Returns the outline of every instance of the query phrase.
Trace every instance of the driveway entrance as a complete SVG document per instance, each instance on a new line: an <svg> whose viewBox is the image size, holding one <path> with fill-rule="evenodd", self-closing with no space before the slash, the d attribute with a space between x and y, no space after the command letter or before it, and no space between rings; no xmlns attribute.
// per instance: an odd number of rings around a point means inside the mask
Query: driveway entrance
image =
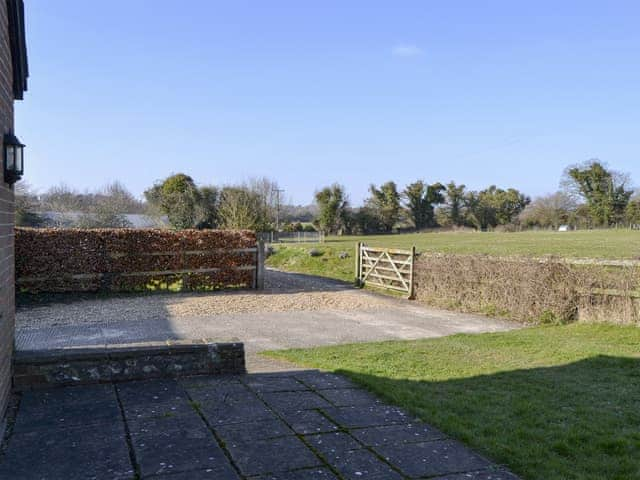
<svg viewBox="0 0 640 480"><path fill-rule="evenodd" d="M268 270L265 290L209 293L160 294L101 297L86 295L51 297L24 305L18 309L16 323L16 342L18 350L34 350L81 346L119 344L185 339L212 339L216 341L240 341L244 343L249 371L269 371L279 366L256 355L263 350L389 340L402 340L435 337L459 333L474 333L500 331L517 328L518 324L486 317L433 309L418 303L354 288L343 283L319 277Z"/></svg>

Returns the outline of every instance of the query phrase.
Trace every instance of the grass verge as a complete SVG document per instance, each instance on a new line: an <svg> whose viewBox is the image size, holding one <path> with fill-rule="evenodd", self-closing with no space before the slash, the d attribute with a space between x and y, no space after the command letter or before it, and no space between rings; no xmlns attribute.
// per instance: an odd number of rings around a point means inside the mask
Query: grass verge
<svg viewBox="0 0 640 480"><path fill-rule="evenodd" d="M399 341L268 352L268 356L344 374L389 401L403 407L529 480L602 479L640 479L640 328L634 327L575 324L566 326L529 328L511 332L475 335L463 335L415 341Z"/></svg>
<svg viewBox="0 0 640 480"><path fill-rule="evenodd" d="M274 246L276 252L269 256L266 263L268 266L282 270L326 277L348 282L353 282L355 278L355 262L353 248L347 252L343 248L323 244L319 245L290 246L278 245ZM313 249L319 251L321 255L312 257L309 252ZM346 258L340 258L340 253L347 253Z"/></svg>

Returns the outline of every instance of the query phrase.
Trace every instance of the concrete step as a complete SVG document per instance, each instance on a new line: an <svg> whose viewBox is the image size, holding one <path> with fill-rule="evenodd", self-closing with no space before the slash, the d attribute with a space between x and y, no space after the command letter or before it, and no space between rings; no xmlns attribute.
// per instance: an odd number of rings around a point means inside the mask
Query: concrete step
<svg viewBox="0 0 640 480"><path fill-rule="evenodd" d="M221 343L208 340L172 340L161 342L147 342L128 344L116 344L44 350L19 350L15 352L14 361L13 387L16 392L36 388L156 378L172 378L191 375L214 374L232 374L245 373L246 369L243 342Z"/></svg>

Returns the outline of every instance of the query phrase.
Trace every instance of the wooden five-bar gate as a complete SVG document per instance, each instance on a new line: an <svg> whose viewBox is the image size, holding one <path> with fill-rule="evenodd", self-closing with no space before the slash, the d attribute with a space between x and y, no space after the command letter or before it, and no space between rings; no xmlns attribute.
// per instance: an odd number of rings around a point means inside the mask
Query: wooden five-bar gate
<svg viewBox="0 0 640 480"><path fill-rule="evenodd" d="M356 243L356 283L361 286L369 285L380 288L388 289L405 293L409 298L413 298L413 281L415 250L415 246L410 250L405 250L369 247L362 243Z"/></svg>

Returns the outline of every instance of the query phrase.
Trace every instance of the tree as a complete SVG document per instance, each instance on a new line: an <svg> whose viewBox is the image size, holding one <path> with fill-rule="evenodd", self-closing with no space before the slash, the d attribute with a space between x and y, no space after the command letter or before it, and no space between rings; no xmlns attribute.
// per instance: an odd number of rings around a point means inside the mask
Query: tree
<svg viewBox="0 0 640 480"><path fill-rule="evenodd" d="M304 231L304 227L301 222L297 222L293 223L289 222L283 225L282 231L287 233L302 232Z"/></svg>
<svg viewBox="0 0 640 480"><path fill-rule="evenodd" d="M317 205L313 204L304 206L300 205L283 204L281 207L281 217L284 222L299 222L308 223L313 221L317 217L318 211Z"/></svg>
<svg viewBox="0 0 640 480"><path fill-rule="evenodd" d="M495 225L495 218L494 213L487 203L480 198L480 194L474 191L465 193L464 201L465 209L465 223L481 230L485 230L490 226Z"/></svg>
<svg viewBox="0 0 640 480"><path fill-rule="evenodd" d="M274 229L277 223L282 222L281 213L281 204L283 199L280 198L281 191L277 182L266 177L252 178L242 187L251 191L259 197L261 204L261 216L266 229Z"/></svg>
<svg viewBox="0 0 640 480"><path fill-rule="evenodd" d="M61 184L50 188L41 196L41 207L44 212L54 212L58 215L50 222L53 226L62 227L73 226L76 220L74 214L82 210L84 206L83 204L82 195L70 187L64 184Z"/></svg>
<svg viewBox="0 0 640 480"><path fill-rule="evenodd" d="M444 209L446 213L446 217L451 225L458 226L464 225L464 214L463 210L465 202L465 190L466 186L463 184L457 185L452 181L446 185L446 205Z"/></svg>
<svg viewBox="0 0 640 480"><path fill-rule="evenodd" d="M577 204L575 199L563 192L557 192L550 195L539 197L525 207L518 217L519 222L526 226L537 226L545 228L552 228L557 229L560 225L567 224L575 224Z"/></svg>
<svg viewBox="0 0 640 480"><path fill-rule="evenodd" d="M37 196L32 190L29 184L25 182L16 183L15 190L15 222L17 226L38 227L42 226L45 222L43 217L37 212L38 201Z"/></svg>
<svg viewBox="0 0 640 480"><path fill-rule="evenodd" d="M638 198L631 199L628 204L625 213L625 218L627 223L631 225L640 225L640 197L636 197Z"/></svg>
<svg viewBox="0 0 640 480"><path fill-rule="evenodd" d="M112 209L120 213L141 213L143 210L143 204L131 194L125 186L118 181L114 181L92 194L84 194L91 199L86 202L90 204L89 208L106 201L110 204Z"/></svg>
<svg viewBox="0 0 640 480"><path fill-rule="evenodd" d="M126 213L143 213L145 205L133 196L122 183L115 181L96 191L79 192L63 184L52 187L40 198L38 208L42 211L51 213L45 223L60 227L109 228L130 227L130 223L126 218Z"/></svg>
<svg viewBox="0 0 640 480"><path fill-rule="evenodd" d="M366 234L379 232L383 228L380 223L380 219L376 212L369 206L366 205L350 212L349 233L354 234Z"/></svg>
<svg viewBox="0 0 640 480"><path fill-rule="evenodd" d="M506 225L514 222L518 216L530 202L529 198L517 190L512 188L504 190L493 185L488 188L479 192L470 192L466 195L465 200L468 222L482 230L500 225Z"/></svg>
<svg viewBox="0 0 640 480"><path fill-rule="evenodd" d="M125 214L129 212L137 210L139 203L131 193L121 183L117 181L107 185L97 192L92 194L85 194L86 199L82 214L77 221L77 226L83 228L124 228L131 227L131 223L127 219Z"/></svg>
<svg viewBox="0 0 640 480"><path fill-rule="evenodd" d="M259 194L251 190L245 186L232 186L221 189L220 198L218 209L218 216L219 226L224 229L247 229L257 231L264 231L269 229L269 225L264 213L264 206L263 201Z"/></svg>
<svg viewBox="0 0 640 480"><path fill-rule="evenodd" d="M200 229L210 228L216 228L218 224L218 211L219 191L217 187L213 186L204 186L199 189L200 199L198 206L196 215L198 220L196 227Z"/></svg>
<svg viewBox="0 0 640 480"><path fill-rule="evenodd" d="M397 222L400 216L401 207L400 204L400 195L397 190L396 182L390 181L383 184L378 189L373 183L370 187L370 197L366 203L378 217L382 230L387 232L391 231L394 226Z"/></svg>
<svg viewBox="0 0 640 480"><path fill-rule="evenodd" d="M586 203L594 225L608 226L623 219L630 198L633 192L628 186L629 182L629 176L609 169L597 159L593 159L582 165L567 167L564 176L563 183L568 193L581 197Z"/></svg>
<svg viewBox="0 0 640 480"><path fill-rule="evenodd" d="M217 217L219 224L222 228L232 228L249 229L259 231L270 231L274 229L279 219L280 190L277 182L266 177L250 179L242 184L223 187L219 194Z"/></svg>
<svg viewBox="0 0 640 480"><path fill-rule="evenodd" d="M495 209L495 213L497 225L505 225L514 223L518 216L531 201L531 199L516 189L510 188L506 190L498 189L493 190L493 206Z"/></svg>
<svg viewBox="0 0 640 480"><path fill-rule="evenodd" d="M573 221L576 227L582 229L587 229L592 227L593 223L591 215L589 208L586 204L582 203L577 205L575 212Z"/></svg>
<svg viewBox="0 0 640 480"><path fill-rule="evenodd" d="M201 195L192 178L186 174L179 173L168 177L164 181L157 183L151 188L144 192L145 197L150 204L167 216L170 224L173 228L178 229L194 228L198 223L199 206L201 199Z"/></svg>
<svg viewBox="0 0 640 480"><path fill-rule="evenodd" d="M318 207L318 215L315 221L319 229L326 234L335 233L340 233L345 227L347 214L348 202L344 187L336 183L315 193L315 200Z"/></svg>
<svg viewBox="0 0 640 480"><path fill-rule="evenodd" d="M434 206L444 202L444 196L442 192L446 189L441 183L436 183L429 185L425 184L421 179L405 187L403 194L405 201L409 216L413 223L416 229L436 226L434 210Z"/></svg>
<svg viewBox="0 0 640 480"><path fill-rule="evenodd" d="M47 224L56 227L67 228L77 226L78 213L88 210L89 203L86 195L81 194L76 190L64 184L51 187L41 196L40 204L42 211L46 213L48 217Z"/></svg>

